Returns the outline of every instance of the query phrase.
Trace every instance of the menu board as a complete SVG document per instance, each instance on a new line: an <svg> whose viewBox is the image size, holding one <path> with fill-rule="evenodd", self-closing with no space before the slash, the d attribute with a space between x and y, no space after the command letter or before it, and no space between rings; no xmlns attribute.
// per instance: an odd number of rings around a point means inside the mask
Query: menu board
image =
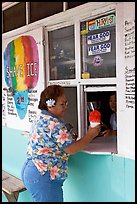
<svg viewBox="0 0 137 204"><path fill-rule="evenodd" d="M95 18L96 19L90 19L83 22L82 21L80 25L81 43L82 67L81 78L99 78L112 77L116 77L116 36L115 31L116 17L114 13L112 13L107 15Z"/></svg>
<svg viewBox="0 0 137 204"><path fill-rule="evenodd" d="M135 109L135 19L133 18L127 18L124 23L124 35L125 45L124 43L125 51L125 62L126 66L125 67L125 83L126 87L125 92L126 104L126 108Z"/></svg>

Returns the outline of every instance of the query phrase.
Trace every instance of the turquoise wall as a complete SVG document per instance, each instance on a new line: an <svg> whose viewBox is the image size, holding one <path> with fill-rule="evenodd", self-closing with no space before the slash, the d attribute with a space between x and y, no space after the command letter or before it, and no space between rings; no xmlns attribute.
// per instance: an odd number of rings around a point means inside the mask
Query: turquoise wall
<svg viewBox="0 0 137 204"><path fill-rule="evenodd" d="M70 157L69 164L69 174L68 178L65 182L64 188L65 192L65 201L84 202L130 202L134 201L135 197L135 191L134 193L135 185L135 168L133 160L127 159L121 157L108 155L93 155L81 152L77 154Z"/></svg>
<svg viewBox="0 0 137 204"><path fill-rule="evenodd" d="M68 178L64 184L64 201L67 202L135 202L135 161L130 159L125 158L115 155L96 155L88 154L84 152L80 152L71 156L69 160L69 171ZM20 174L23 163L26 157L26 148L28 140L27 137L22 136L20 131L4 127L2 129L2 168L12 174L20 178L21 178ZM20 193L18 201L21 202L30 202L32 201L28 191ZM2 202L5 202L6 200L5 196L2 193Z"/></svg>

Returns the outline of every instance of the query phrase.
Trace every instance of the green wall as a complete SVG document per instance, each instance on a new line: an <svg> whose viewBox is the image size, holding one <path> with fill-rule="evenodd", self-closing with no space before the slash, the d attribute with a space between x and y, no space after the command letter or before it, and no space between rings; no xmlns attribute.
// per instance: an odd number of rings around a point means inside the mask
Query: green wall
<svg viewBox="0 0 137 204"><path fill-rule="evenodd" d="M134 201L135 192L134 191L134 182L135 178L134 173L135 173L134 162L133 160L125 159L117 156L101 155L93 155L81 152L70 157L69 164L69 176L65 183L64 187L65 193L65 201L84 202L115 202L113 201L120 202L129 202Z"/></svg>
<svg viewBox="0 0 137 204"><path fill-rule="evenodd" d="M64 184L64 201L67 202L135 202L135 161L130 159L125 158L115 155L96 155L88 154L84 152L80 152L71 156L69 160L69 171L68 178ZM22 136L20 131L4 127L2 129L2 168L12 174L20 178L21 178L20 174L23 163L26 157L26 148L28 140L27 137ZM32 200L29 194L26 190L25 192L20 193L19 197L18 202L31 202ZM6 201L5 197L2 193L2 202Z"/></svg>

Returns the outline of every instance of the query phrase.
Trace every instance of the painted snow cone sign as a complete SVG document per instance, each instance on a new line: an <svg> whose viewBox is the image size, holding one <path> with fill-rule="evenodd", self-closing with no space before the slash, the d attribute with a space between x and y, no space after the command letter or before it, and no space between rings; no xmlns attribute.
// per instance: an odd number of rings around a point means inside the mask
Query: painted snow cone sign
<svg viewBox="0 0 137 204"><path fill-rule="evenodd" d="M101 118L101 114L98 110L94 110L90 112L89 117L90 126L93 127L95 127L100 124Z"/></svg>
<svg viewBox="0 0 137 204"><path fill-rule="evenodd" d="M35 39L31 36L22 36L15 39L9 43L8 44L4 52L4 74L6 85L13 90L13 96L15 103L18 115L20 119L23 119L26 115L29 102L28 96L28 92L32 92L31 91L37 84L39 76L39 65L38 48Z"/></svg>

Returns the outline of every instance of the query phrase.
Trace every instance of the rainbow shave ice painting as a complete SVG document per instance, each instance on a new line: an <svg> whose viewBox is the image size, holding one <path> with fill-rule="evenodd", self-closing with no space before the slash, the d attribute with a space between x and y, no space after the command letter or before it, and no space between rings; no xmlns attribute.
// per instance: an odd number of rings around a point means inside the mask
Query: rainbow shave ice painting
<svg viewBox="0 0 137 204"><path fill-rule="evenodd" d="M20 119L24 119L25 115L26 115L29 102L28 94L37 84L39 76L39 63L38 48L35 39L31 36L21 36L8 43L8 44L5 49L4 54L4 75L5 81L7 86L12 89L13 96L15 103L18 115Z"/></svg>

